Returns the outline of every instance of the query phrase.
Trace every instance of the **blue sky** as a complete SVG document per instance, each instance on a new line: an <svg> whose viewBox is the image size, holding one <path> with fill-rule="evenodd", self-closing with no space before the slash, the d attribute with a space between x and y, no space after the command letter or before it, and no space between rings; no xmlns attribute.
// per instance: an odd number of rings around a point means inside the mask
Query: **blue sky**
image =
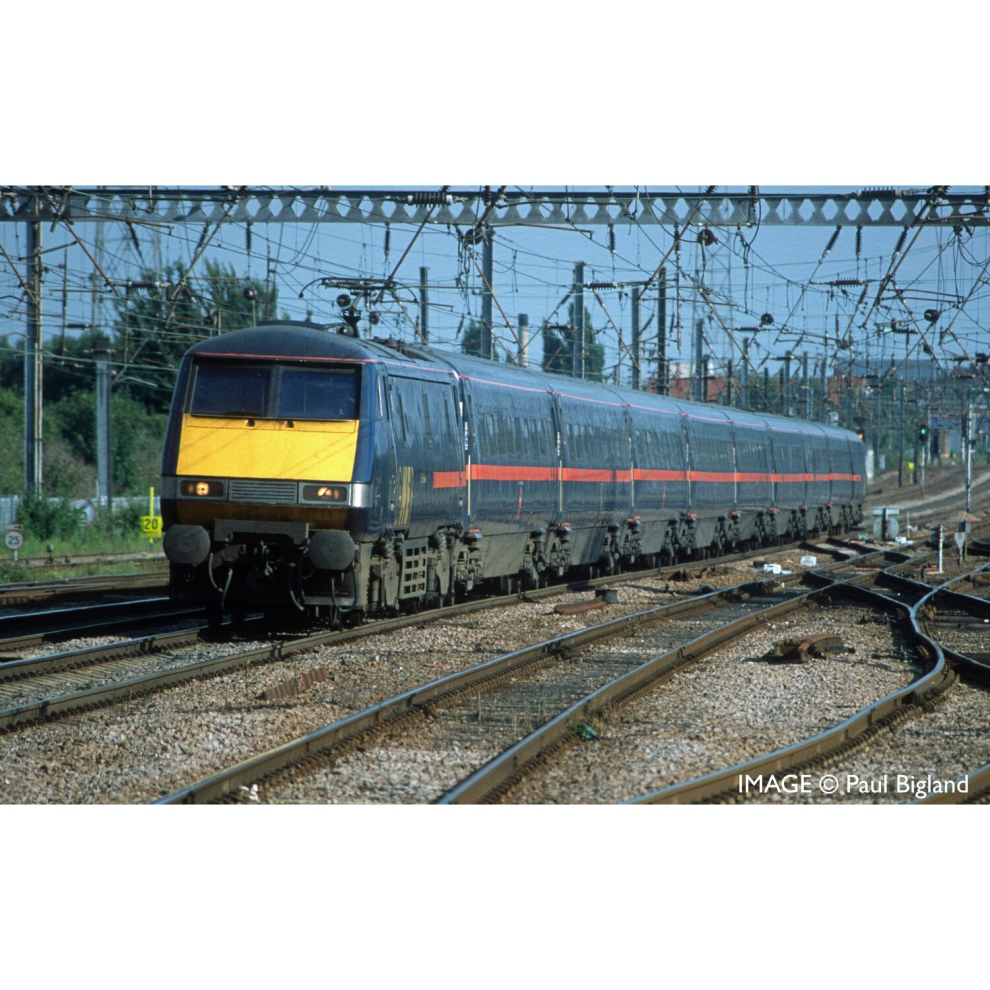
<svg viewBox="0 0 990 990"><path fill-rule="evenodd" d="M903 358L905 337L881 332L892 319L909 320L908 311L928 330L920 314L931 307L945 312L930 339L935 343L990 256L990 235L986 227L957 237L950 229L924 229L896 272L903 302L889 291L864 330L865 308L852 317L862 289L807 284L841 279L867 280L869 300L887 271L902 228L865 228L858 248L855 228L845 226L823 259L835 228L763 226L755 228L719 228L717 242L702 250L693 231L681 240L679 293L674 283L674 257L668 261L668 356L675 361L693 361L691 327L701 319L714 373L739 360L738 348L723 329L756 325L764 312L774 316L774 331L758 334L749 346L752 363L775 372L786 349L818 357L829 334L829 362L849 354L835 349L836 317L841 337L851 337L856 356L884 366ZM311 283L323 276L382 278L392 273L415 234L415 225L345 224L253 224L250 242L244 224L223 225L203 256L232 265L238 274L265 279L270 254L272 279L279 289L279 315L329 322L337 320L336 291ZM616 225L613 252L604 226L589 225L574 231L515 227L496 228L493 291L515 328L519 313L527 313L532 329L549 316L572 285L574 262L585 261L585 281L643 280L653 273L674 240L672 227ZM403 306L387 298L380 306L382 321L374 333L413 340L420 266L429 268L431 341L458 347L458 330L481 315L482 280L474 259L448 227L427 225L396 273ZM43 226L43 247L69 246L45 254L45 337L59 337L64 323L107 324L114 318L110 292L101 286L94 303L92 263L62 227ZM586 310L606 349L606 369L629 381L628 347L631 333L630 291L606 290L586 295ZM74 231L115 282L138 277L143 261L124 225L106 225L100 242L96 224L78 223ZM937 359L951 367L952 356L988 349L988 284L979 286L934 352ZM145 265L190 264L203 228L199 225L176 225L169 229L144 228L138 232ZM4 261L0 269L0 333L16 336L24 327L25 309L16 277ZM16 260L26 254L24 224L1 224L0 235L8 254ZM656 292L652 290L642 304L646 358L655 352ZM502 356L516 344L495 306L495 332ZM538 362L542 347L535 343L530 358ZM694 192L698 186L658 187ZM766 192L786 192L788 187L766 187ZM206 275L201 259L193 275ZM566 322L566 305L554 319ZM63 312L62 287L69 289Z"/></svg>

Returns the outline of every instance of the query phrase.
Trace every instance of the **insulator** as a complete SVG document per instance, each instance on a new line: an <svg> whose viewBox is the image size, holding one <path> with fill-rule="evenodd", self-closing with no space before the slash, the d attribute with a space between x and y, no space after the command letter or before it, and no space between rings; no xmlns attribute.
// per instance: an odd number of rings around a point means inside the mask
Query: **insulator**
<svg viewBox="0 0 990 990"><path fill-rule="evenodd" d="M252 250L252 235L251 222L247 222L246 227L246 250L249 255Z"/></svg>
<svg viewBox="0 0 990 990"><path fill-rule="evenodd" d="M608 229L608 248L611 253L615 253L615 234L613 225L609 224Z"/></svg>
<svg viewBox="0 0 990 990"><path fill-rule="evenodd" d="M592 281L594 282L584 283L583 287L588 289L595 290L612 289L617 288L617 283L613 281Z"/></svg>
<svg viewBox="0 0 990 990"><path fill-rule="evenodd" d="M166 282L148 281L135 281L129 280L126 284L126 291L129 292L133 289L144 289L165 288L169 287L171 283Z"/></svg>
<svg viewBox="0 0 990 990"><path fill-rule="evenodd" d="M387 222L385 225L384 250L384 254L388 256L390 249L390 226Z"/></svg>
<svg viewBox="0 0 990 990"><path fill-rule="evenodd" d="M856 231L856 246L855 251L857 258L861 255L862 241L862 233L863 229L862 226L857 226Z"/></svg>
<svg viewBox="0 0 990 990"><path fill-rule="evenodd" d="M424 206L430 206L449 205L454 201L452 196L441 191L423 191L421 192L414 192L406 197L407 203L411 205Z"/></svg>
<svg viewBox="0 0 990 990"><path fill-rule="evenodd" d="M889 188L871 188L864 190L863 195L878 198L895 198L899 195L898 190L891 187Z"/></svg>
<svg viewBox="0 0 990 990"><path fill-rule="evenodd" d="M841 226L837 226L833 234L830 238L823 253L822 258L829 253L835 244L841 231Z"/></svg>
<svg viewBox="0 0 990 990"><path fill-rule="evenodd" d="M715 184L711 186L707 187L705 194L707 196L711 195L717 187Z"/></svg>
<svg viewBox="0 0 990 990"><path fill-rule="evenodd" d="M839 278L841 279L830 280L827 284L833 287L845 287L862 285L864 280L848 278L846 279Z"/></svg>
<svg viewBox="0 0 990 990"><path fill-rule="evenodd" d="M902 232L898 240L893 253L895 255L899 254L903 246L907 236L908 230L906 226L902 231Z"/></svg>

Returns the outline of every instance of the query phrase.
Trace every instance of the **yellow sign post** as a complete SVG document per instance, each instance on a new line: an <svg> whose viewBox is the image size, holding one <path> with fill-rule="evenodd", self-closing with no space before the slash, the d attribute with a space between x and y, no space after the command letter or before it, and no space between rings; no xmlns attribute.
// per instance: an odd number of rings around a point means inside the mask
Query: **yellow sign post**
<svg viewBox="0 0 990 990"><path fill-rule="evenodd" d="M154 514L154 487L149 488L149 510L148 515L141 517L141 527L142 535L147 537L151 546L156 538L161 538L162 532L162 517Z"/></svg>

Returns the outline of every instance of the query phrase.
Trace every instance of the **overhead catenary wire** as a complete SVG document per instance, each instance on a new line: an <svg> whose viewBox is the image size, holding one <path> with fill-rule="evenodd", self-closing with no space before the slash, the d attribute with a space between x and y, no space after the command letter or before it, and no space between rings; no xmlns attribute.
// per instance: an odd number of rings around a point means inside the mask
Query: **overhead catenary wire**
<svg viewBox="0 0 990 990"><path fill-rule="evenodd" d="M304 269L316 273L326 272L325 266L317 262L316 257L319 253L321 243L325 243L325 235L337 240L351 228L347 227L319 228L317 237L313 238L313 228L301 227L297 230L288 226L282 225L276 238L272 238L262 232L259 228L255 228L255 237L264 237L263 243L269 243L275 248L273 256L276 270L275 283L285 287L291 284L298 284L305 279L302 273ZM525 299L527 294L532 298L542 299L547 288L552 289L554 285L558 286L562 293L568 289L568 280L559 277L556 282L551 278L543 278L541 268L533 267L533 263L539 263L539 258L533 256L540 253L527 254L528 248L519 248L520 265L523 259L530 258L532 263L528 263L518 271L519 287ZM796 292L800 293L802 288L807 284L806 277L792 274L800 270L801 261L774 262L764 267L756 252L751 259L754 265L754 272L757 276L755 291L763 293L762 279L768 279L769 292L773 292L774 278L780 276L796 287ZM719 307L719 313L724 313L723 304L732 307L732 312L726 315L723 321L727 324L728 329L735 331L732 324L741 321L740 317L732 314L748 311L748 307L741 307L738 296L734 296L725 303L719 285L715 284L705 300L706 308ZM192 246L196 241L200 231L180 226L164 235L164 242L172 248L165 248L174 258L176 245L188 244ZM432 245L442 249L434 253L434 247L425 248L433 256L444 256L443 240L446 236L441 228L430 225L425 228L419 243L427 241ZM971 326L969 313L956 311L955 325L951 332L946 334L948 339L956 338L957 333L965 342L967 333L959 328L962 322L965 328ZM966 294L967 288L964 283L967 271L966 265L971 263L972 252L965 252L971 255L959 264L961 293ZM610 320L607 335L603 335L603 342L607 342L610 348L617 346L618 333ZM906 261L899 268L898 286L904 293L914 282L904 278ZM77 268L66 272L69 288L80 285L80 272ZM280 306L284 306L290 313L298 311L291 296L280 298ZM969 301L974 302L984 295L979 286L970 286ZM187 326L183 321L181 326L175 326L174 330L181 334L195 334L196 326ZM228 255L246 257L247 253L243 250L231 250L232 245L225 243L225 251ZM625 263L618 254L614 258L620 280L626 275L622 270ZM917 239L907 253L913 257L925 248ZM689 280L683 295L687 297L701 290ZM592 242L582 235L582 243L593 243L603 251L608 251L607 246L597 242ZM111 267L107 267L106 272L111 278L119 280L119 274ZM283 251L276 247L284 235L287 249ZM90 244L81 227L78 231L81 241ZM216 235L220 240L230 239L225 230ZM644 266L629 265L632 271L642 271ZM636 243L639 243L639 228L630 228L636 235ZM441 278L436 280L438 287L443 288L445 280ZM535 286L537 282L541 285L539 296L535 295ZM812 288L805 288L806 299L811 297ZM683 235L684 227L677 247L687 240ZM232 229L238 225L243 231L245 225L241 223L235 225L227 224ZM447 291L453 291L452 283L446 281ZM950 237L950 251L952 242L959 243L958 238ZM453 333L453 322L444 333ZM613 264L613 256L608 255L608 265ZM50 287L45 285L46 299L50 291ZM834 250L828 262L833 265ZM505 302L503 298L499 306L504 310ZM823 297L827 296L828 289L822 289ZM677 278L683 278L679 269L676 273ZM287 263L290 258L296 263L291 266ZM396 229L393 229L393 244L396 236ZM131 264L129 252L126 264ZM727 341L731 351L735 346ZM347 262L346 255L342 255L345 265ZM46 327L46 338L51 329ZM938 255L932 255L932 264ZM82 280L82 285L92 285ZM817 337L812 339L821 339L820 332ZM972 345L968 343L967 348L972 349ZM126 237L131 236L122 230ZM895 305L900 301L893 299ZM741 253L741 249L732 253ZM952 307L945 307L952 312ZM719 361L719 354L714 357ZM122 260L118 267L124 265ZM912 271L918 270L912 266ZM340 259L335 263L340 264Z"/></svg>

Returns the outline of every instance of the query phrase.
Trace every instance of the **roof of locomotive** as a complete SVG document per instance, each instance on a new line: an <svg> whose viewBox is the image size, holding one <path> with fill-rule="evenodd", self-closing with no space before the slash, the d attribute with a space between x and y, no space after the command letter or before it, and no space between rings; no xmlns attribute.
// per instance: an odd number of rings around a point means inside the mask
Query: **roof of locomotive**
<svg viewBox="0 0 990 990"><path fill-rule="evenodd" d="M315 359L372 362L408 366L413 363L470 379L520 387L538 388L579 399L601 399L604 391L616 404L674 412L693 418L721 421L786 431L816 434L860 442L856 433L834 426L728 407L671 398L626 387L588 381L535 369L523 368L453 351L394 341L370 340L335 332L336 328L306 322L274 321L260 326L230 331L195 344L186 354L249 358L302 360Z"/></svg>
<svg viewBox="0 0 990 990"><path fill-rule="evenodd" d="M317 324L300 322L275 321L259 326L229 331L200 342L190 348L187 354L272 359L278 358L301 359L336 358L346 360L367 360L369 356L370 342L338 333Z"/></svg>

